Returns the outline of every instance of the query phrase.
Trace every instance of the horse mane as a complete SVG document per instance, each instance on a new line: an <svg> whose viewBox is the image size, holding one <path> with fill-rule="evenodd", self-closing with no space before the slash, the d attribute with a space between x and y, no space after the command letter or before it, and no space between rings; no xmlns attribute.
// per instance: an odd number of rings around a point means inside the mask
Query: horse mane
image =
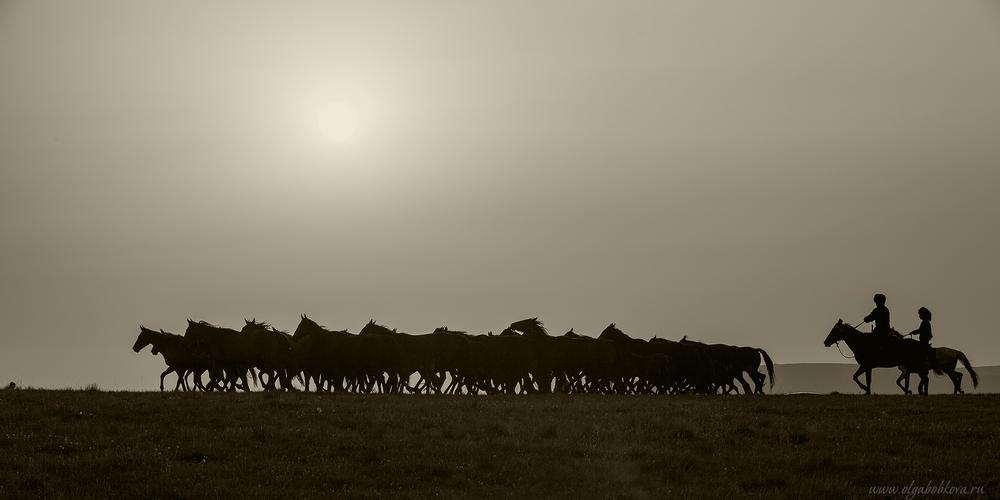
<svg viewBox="0 0 1000 500"><path fill-rule="evenodd" d="M191 327L197 327L211 331L215 331L212 333L233 333L242 334L241 330L218 326L203 320L199 321L195 321L188 319L189 325L187 330L185 333L185 337L191 331Z"/></svg>
<svg viewBox="0 0 1000 500"><path fill-rule="evenodd" d="M372 318L365 326L362 330L366 328L374 328L379 331L374 333L393 334L399 333L394 328L390 329L390 328L384 325L379 324Z"/></svg>
<svg viewBox="0 0 1000 500"><path fill-rule="evenodd" d="M204 327L219 329L224 327L221 327L204 320L194 321L189 319L188 321L191 325L192 324Z"/></svg>
<svg viewBox="0 0 1000 500"><path fill-rule="evenodd" d="M536 317L532 318L529 318L511 323L509 329L516 330L522 333L527 333L540 334L548 337L548 333L542 322Z"/></svg>
<svg viewBox="0 0 1000 500"><path fill-rule="evenodd" d="M253 326L265 331L273 333L277 333L287 335L289 334L288 331L278 329L268 322L264 321L257 322L255 318L251 320L246 322L246 326Z"/></svg>
<svg viewBox="0 0 1000 500"><path fill-rule="evenodd" d="M165 336L176 337L181 337L181 335L168 332L162 329L159 330L160 334L161 334Z"/></svg>
<svg viewBox="0 0 1000 500"><path fill-rule="evenodd" d="M257 322L255 318L245 323L248 325L252 325L260 328L266 330L272 330L276 329L268 322L264 321Z"/></svg>
<svg viewBox="0 0 1000 500"><path fill-rule="evenodd" d="M327 327L319 324L302 313L300 323L297 327L293 336L297 335L301 336L310 334L311 333L329 333L333 332ZM280 332L284 334L288 332Z"/></svg>

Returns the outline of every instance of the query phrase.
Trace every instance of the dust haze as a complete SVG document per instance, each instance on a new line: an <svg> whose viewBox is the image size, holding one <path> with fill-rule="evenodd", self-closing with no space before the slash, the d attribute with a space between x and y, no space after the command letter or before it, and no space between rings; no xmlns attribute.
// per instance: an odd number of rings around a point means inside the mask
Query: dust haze
<svg viewBox="0 0 1000 500"><path fill-rule="evenodd" d="M428 332L441 325L482 333L528 316L541 316L552 331L595 335L611 321L633 337L689 338L763 347L780 363L844 361L821 342L838 318L855 323L870 310L872 293L884 292L899 331L915 329L920 305L935 311L935 345L961 346L976 365L1000 364L994 314L1000 291L998 215L1000 175L1000 12L995 2L892 1L882 2L513 2L477 8L458 2L393 3L139 2L0 1L0 314L3 318L0 381L39 386L155 387L149 359L129 351L140 323L182 334L188 317L237 326L251 316L293 329L302 312L333 328L357 331L371 318L409 332ZM316 112L332 100L349 102L360 118L352 140L333 144L317 133Z"/></svg>

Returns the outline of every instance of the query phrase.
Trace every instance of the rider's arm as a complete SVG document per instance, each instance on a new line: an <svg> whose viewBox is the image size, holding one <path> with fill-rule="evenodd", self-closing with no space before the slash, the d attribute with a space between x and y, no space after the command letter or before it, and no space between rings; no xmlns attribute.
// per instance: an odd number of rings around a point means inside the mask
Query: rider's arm
<svg viewBox="0 0 1000 500"><path fill-rule="evenodd" d="M930 328L930 326L928 322L924 321L923 320L917 330L912 331L909 335L918 335L924 332L929 332Z"/></svg>

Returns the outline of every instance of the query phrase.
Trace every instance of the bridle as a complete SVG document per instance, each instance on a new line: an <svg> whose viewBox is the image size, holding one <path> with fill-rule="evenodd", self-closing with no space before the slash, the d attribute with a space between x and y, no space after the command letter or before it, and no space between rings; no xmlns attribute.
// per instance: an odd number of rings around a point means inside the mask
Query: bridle
<svg viewBox="0 0 1000 500"><path fill-rule="evenodd" d="M834 342L838 349L838 352L846 359L853 359L856 357L854 356L849 356L845 355L842 351L839 342L841 341L837 340L839 341ZM852 327L855 329L855 330L865 322L863 321L857 325Z"/></svg>
<svg viewBox="0 0 1000 500"><path fill-rule="evenodd" d="M846 359L854 359L855 356L848 356L843 353L840 346L839 341L835 342L836 347L837 345L838 351L842 356L843 357Z"/></svg>

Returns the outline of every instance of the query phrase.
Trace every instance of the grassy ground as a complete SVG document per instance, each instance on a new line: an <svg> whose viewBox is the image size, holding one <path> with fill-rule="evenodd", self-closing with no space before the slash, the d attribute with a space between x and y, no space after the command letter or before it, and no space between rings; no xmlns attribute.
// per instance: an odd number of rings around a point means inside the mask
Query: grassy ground
<svg viewBox="0 0 1000 500"><path fill-rule="evenodd" d="M345 396L305 394L178 394L16 390L0 392L0 497L156 497L160 498L271 497L343 497L464 498L496 497L635 498L675 496L839 497L867 496L869 486L947 480L955 484L982 484L1000 477L1000 395L909 397L891 396L645 397L571 396L471 397Z"/></svg>

